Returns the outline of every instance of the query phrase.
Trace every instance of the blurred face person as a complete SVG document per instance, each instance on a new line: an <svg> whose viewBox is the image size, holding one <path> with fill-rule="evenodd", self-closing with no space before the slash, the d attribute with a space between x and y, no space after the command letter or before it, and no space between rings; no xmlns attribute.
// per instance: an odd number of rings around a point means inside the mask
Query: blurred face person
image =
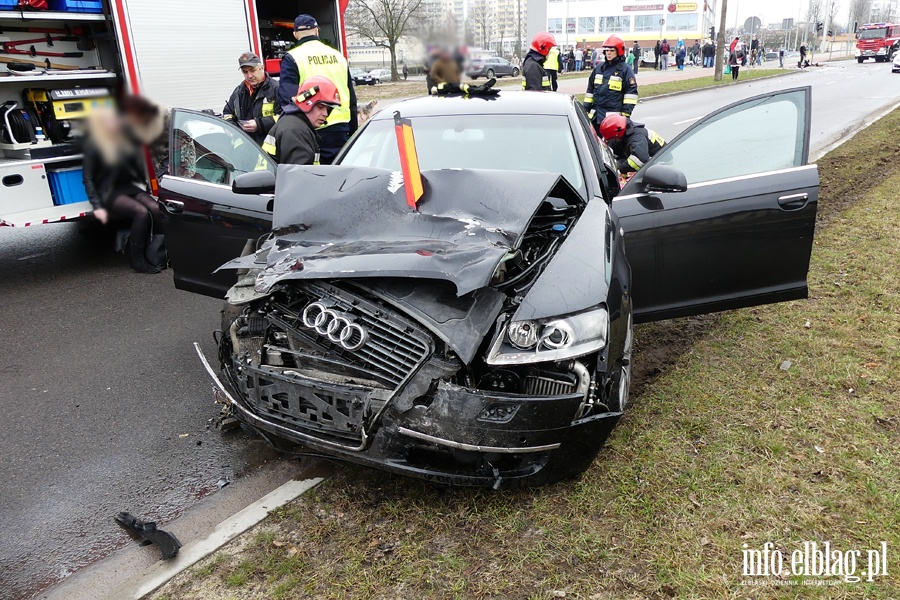
<svg viewBox="0 0 900 600"><path fill-rule="evenodd" d="M244 66L240 68L246 83L254 88L264 81L265 77L266 77L264 67L261 65L257 66Z"/></svg>
<svg viewBox="0 0 900 600"><path fill-rule="evenodd" d="M317 103L307 112L307 117L314 128L318 128L323 126L328 116L332 109L331 107L321 103Z"/></svg>

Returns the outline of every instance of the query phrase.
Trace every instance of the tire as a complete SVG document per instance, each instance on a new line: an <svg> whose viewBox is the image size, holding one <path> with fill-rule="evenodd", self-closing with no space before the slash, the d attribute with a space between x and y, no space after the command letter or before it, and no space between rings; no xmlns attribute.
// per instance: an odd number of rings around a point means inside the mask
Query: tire
<svg viewBox="0 0 900 600"><path fill-rule="evenodd" d="M859 64L862 64L864 61L865 60L864 57L858 57L857 59Z"/></svg>
<svg viewBox="0 0 900 600"><path fill-rule="evenodd" d="M478 79L478 77L476 76L471 76L471 78L473 81Z"/></svg>
<svg viewBox="0 0 900 600"><path fill-rule="evenodd" d="M512 77L518 77L520 73L519 69L514 67L512 71Z"/></svg>
<svg viewBox="0 0 900 600"><path fill-rule="evenodd" d="M493 69L489 69L486 73L487 78L490 79L495 77L495 73Z"/></svg>

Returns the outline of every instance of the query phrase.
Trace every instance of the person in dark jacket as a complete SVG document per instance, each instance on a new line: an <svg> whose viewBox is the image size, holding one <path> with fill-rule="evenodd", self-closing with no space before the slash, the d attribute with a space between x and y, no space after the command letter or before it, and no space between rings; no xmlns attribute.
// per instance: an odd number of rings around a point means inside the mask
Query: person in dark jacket
<svg viewBox="0 0 900 600"><path fill-rule="evenodd" d="M584 102L584 107L595 126L601 122L608 113L617 113L627 116L631 115L638 101L638 89L635 75L631 67L626 63L624 42L619 36L611 35L604 43L605 62L593 69L588 81Z"/></svg>
<svg viewBox="0 0 900 600"><path fill-rule="evenodd" d="M239 58L239 64L244 80L233 91L223 110L223 118L247 132L260 146L277 119L277 113L281 112L277 99L277 84L266 73L261 59L254 52L245 52Z"/></svg>
<svg viewBox="0 0 900 600"><path fill-rule="evenodd" d="M574 72L575 68L575 56L574 51L571 47L566 57L567 72Z"/></svg>
<svg viewBox="0 0 900 600"><path fill-rule="evenodd" d="M661 52L661 41L658 40L654 48L654 69L657 70L659 69L659 63Z"/></svg>
<svg viewBox="0 0 900 600"><path fill-rule="evenodd" d="M320 147L316 130L324 124L332 110L341 106L340 92L334 82L323 76L314 76L307 79L299 86L297 95L292 100L299 110L284 114L272 129L262 145L263 150L274 157L279 164L320 165Z"/></svg>
<svg viewBox="0 0 900 600"><path fill-rule="evenodd" d="M146 171L143 146L132 136L128 134L126 123L121 116L112 111L96 109L92 112L89 120L88 135L83 148L82 168L83 183L95 217L103 224L108 223L110 216L131 219L131 226L129 250L131 267L137 272L150 274L159 272L161 268L146 261L145 251L153 223L161 224L159 205L146 191Z"/></svg>
<svg viewBox="0 0 900 600"><path fill-rule="evenodd" d="M652 157L656 155L665 144L665 140L654 131L646 129L643 124L635 123L625 116L612 114L606 117L600 124L600 134L615 155L619 172L624 175L636 172Z"/></svg>
<svg viewBox="0 0 900 600"><path fill-rule="evenodd" d="M531 47L522 64L523 82L523 90L542 91L552 91L551 82L543 65L551 47L557 46L553 35L546 32L542 32L535 35L531 43Z"/></svg>
<svg viewBox="0 0 900 600"><path fill-rule="evenodd" d="M307 14L301 14L294 21L294 36L298 43L282 58L278 92L279 103L284 113L298 111L291 99L297 95L298 86L301 82L313 76L323 76L331 80L338 88L342 98L342 105L332 112L319 134L322 152L321 160L323 164L330 164L341 148L358 128L357 99L347 61L343 54L319 40L319 28L315 18Z"/></svg>
<svg viewBox="0 0 900 600"><path fill-rule="evenodd" d="M635 41L633 45L632 50L634 56L634 60L633 69L636 76L638 74L641 61L641 57L642 51L638 41Z"/></svg>

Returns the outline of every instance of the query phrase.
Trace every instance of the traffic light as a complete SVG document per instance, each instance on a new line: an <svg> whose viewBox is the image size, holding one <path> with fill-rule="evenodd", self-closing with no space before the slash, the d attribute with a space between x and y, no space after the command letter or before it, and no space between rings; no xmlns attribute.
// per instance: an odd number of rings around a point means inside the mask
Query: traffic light
<svg viewBox="0 0 900 600"><path fill-rule="evenodd" d="M817 22L816 25L816 30L817 32L821 32L823 30L824 26L822 22Z"/></svg>
<svg viewBox="0 0 900 600"><path fill-rule="evenodd" d="M832 30L828 30L830 31L827 31L827 36L832 37L834 35Z"/></svg>

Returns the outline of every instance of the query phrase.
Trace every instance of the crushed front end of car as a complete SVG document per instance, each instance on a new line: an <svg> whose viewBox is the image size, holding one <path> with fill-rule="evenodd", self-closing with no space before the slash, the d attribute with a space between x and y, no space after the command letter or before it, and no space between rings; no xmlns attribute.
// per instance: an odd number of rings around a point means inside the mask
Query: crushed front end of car
<svg viewBox="0 0 900 600"><path fill-rule="evenodd" d="M621 415L627 395L631 339L630 303L621 278L610 273L614 248L608 248L609 214L602 200L588 204L558 175L464 170L426 171L426 193L414 212L397 191L397 174L374 169L281 166L278 175L273 236L260 251L225 265L244 270L237 285L229 292L219 349L220 372L209 368L234 416L286 451L296 444L314 452L446 484L493 487L542 484L573 476L589 466ZM561 279L577 284L567 293Z"/></svg>

